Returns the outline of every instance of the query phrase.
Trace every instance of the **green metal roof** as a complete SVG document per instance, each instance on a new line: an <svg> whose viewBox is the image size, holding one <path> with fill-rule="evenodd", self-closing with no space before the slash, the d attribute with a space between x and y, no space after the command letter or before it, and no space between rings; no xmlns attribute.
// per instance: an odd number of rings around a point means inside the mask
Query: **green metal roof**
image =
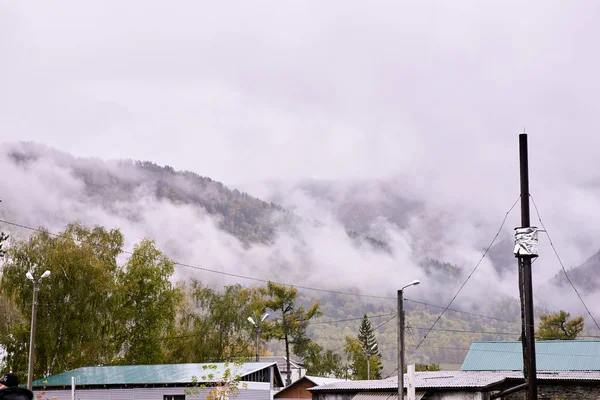
<svg viewBox="0 0 600 400"><path fill-rule="evenodd" d="M220 382L227 368L226 363L191 363L186 364L137 365L127 366L106 366L84 367L54 375L33 382L34 387L70 386L72 377L76 377L76 385L126 385L165 384L184 384L192 382L192 377L196 376L200 383ZM262 363L258 362L242 363L238 368L232 363L227 364L231 373L243 377L274 365L276 366L275 362ZM275 368L275 379L281 380L279 369ZM217 367L214 369L210 366Z"/></svg>
<svg viewBox="0 0 600 400"><path fill-rule="evenodd" d="M549 341L535 341L536 361L536 368L540 371L600 371L600 341L594 340L553 340ZM462 371L521 371L523 367L523 360L522 343L518 341L506 341L504 342L473 342L461 367Z"/></svg>

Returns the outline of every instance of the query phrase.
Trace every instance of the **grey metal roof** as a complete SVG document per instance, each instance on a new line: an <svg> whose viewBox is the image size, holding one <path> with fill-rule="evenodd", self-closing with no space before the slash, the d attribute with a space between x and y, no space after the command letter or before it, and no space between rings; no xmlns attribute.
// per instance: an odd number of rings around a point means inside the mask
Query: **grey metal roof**
<svg viewBox="0 0 600 400"><path fill-rule="evenodd" d="M212 382L220 382L227 368L234 374L238 374L242 377L277 364L273 362L260 363L244 363L237 367L232 363L207 363L185 364L140 365L128 366L108 366L86 367L76 369L34 381L33 387L71 386L71 377L76 377L76 385L132 385L155 384L184 384L192 382L192 377L196 376L199 382L207 383ZM275 367L276 375L280 372Z"/></svg>
<svg viewBox="0 0 600 400"><path fill-rule="evenodd" d="M307 389L312 392L319 391L353 390L359 391L364 390L390 390L397 389L398 386L397 381L387 379L385 380L351 380L314 387Z"/></svg>
<svg viewBox="0 0 600 400"><path fill-rule="evenodd" d="M331 378L320 377L312 376L305 375L304 377L313 383L318 386L330 384L344 381L343 379Z"/></svg>
<svg viewBox="0 0 600 400"><path fill-rule="evenodd" d="M538 380L554 380L577 381L600 381L600 371L537 371L536 376ZM507 371L505 373L507 378L516 379L523 379L523 375L522 372Z"/></svg>
<svg viewBox="0 0 600 400"><path fill-rule="evenodd" d="M551 341L535 341L537 371L600 371L600 340L553 340ZM523 369L522 343L518 341L502 341L498 342L486 341L472 343L469 351L461 367L462 371L519 371Z"/></svg>
<svg viewBox="0 0 600 400"><path fill-rule="evenodd" d="M523 372L511 371L434 371L432 372L415 372L415 385L416 389L438 388L468 388L472 389L483 388L499 383L507 379L523 379ZM370 391L398 390L397 377L384 380L373 380L347 381L326 385L313 387L307 390L312 392L333 391ZM541 380L595 381L600 382L600 371L581 371L577 372L565 371L558 371L554 372L538 372L537 377ZM404 382L406 388L408 377L405 373Z"/></svg>
<svg viewBox="0 0 600 400"><path fill-rule="evenodd" d="M264 362L277 362L280 371L287 371L287 358L284 356L261 356L260 359ZM290 358L290 367L293 369L297 369L304 368L304 365L300 362Z"/></svg>

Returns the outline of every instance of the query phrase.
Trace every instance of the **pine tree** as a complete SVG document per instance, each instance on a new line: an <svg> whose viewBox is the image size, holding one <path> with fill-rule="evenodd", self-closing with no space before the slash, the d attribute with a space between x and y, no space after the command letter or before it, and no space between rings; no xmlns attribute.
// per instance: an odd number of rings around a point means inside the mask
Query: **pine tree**
<svg viewBox="0 0 600 400"><path fill-rule="evenodd" d="M358 339L359 342L364 354L365 362L366 364L366 358L369 357L370 371L371 378L377 379L381 379L381 369L382 371L381 357L373 329L367 315L365 314L359 328Z"/></svg>
<svg viewBox="0 0 600 400"><path fill-rule="evenodd" d="M540 315L540 323L538 329L535 333L535 338L538 340L574 340L583 331L584 325L584 320L582 316L575 317L569 320L571 314L561 309L559 313L551 314L544 314Z"/></svg>

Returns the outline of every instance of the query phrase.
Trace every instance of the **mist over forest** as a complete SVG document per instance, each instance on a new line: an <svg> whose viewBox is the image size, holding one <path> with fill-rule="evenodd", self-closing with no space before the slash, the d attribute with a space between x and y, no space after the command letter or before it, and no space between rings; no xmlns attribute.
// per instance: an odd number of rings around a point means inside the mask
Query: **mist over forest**
<svg viewBox="0 0 600 400"><path fill-rule="evenodd" d="M82 158L36 143L9 143L1 146L0 161L4 185L0 210L2 231L9 233L13 239L28 237L33 231L22 227L40 228L59 233L69 222L78 221L85 225L119 229L125 236L125 250L144 238L154 240L158 248L175 261L192 267L176 266L175 281L195 279L218 289L228 284L256 285L255 280L271 280L298 286L304 303L321 298L325 321L394 311L396 289L416 278L422 284L406 293L408 321L414 318L410 341L418 343L436 317L448 303L480 260L484 251L498 233L494 244L455 300L451 308L491 317L484 319L448 311L441 327L492 332L506 332L508 325L494 322L494 318L509 321L516 333L519 316L515 259L512 252L511 222L518 221L518 206L513 209L505 226L497 233L506 209L494 218L478 218L464 209L455 210L450 202L445 210L439 200L432 202L411 190L404 191L400 180L322 182L314 180L266 182L254 193L228 186L212 178L145 161ZM567 308L573 315L583 314L582 309L560 271L534 272L537 312ZM595 280L599 256L592 253L590 260L569 272L595 314L598 286ZM313 336L334 349L352 329L353 322L311 327ZM429 348L424 350L408 352L409 356L424 362L441 359L446 362L460 363L464 351ZM482 335L452 335L442 332L432 332L429 341L438 345L441 337L457 349L467 349L471 340L482 340ZM394 360L394 323L378 330L388 364ZM541 258L533 265L539 268L552 256L541 235ZM347 296L323 291L355 293L359 296ZM278 344L271 344L271 351L278 353ZM565 294L558 299L553 295L557 290ZM488 339L507 338L487 334Z"/></svg>

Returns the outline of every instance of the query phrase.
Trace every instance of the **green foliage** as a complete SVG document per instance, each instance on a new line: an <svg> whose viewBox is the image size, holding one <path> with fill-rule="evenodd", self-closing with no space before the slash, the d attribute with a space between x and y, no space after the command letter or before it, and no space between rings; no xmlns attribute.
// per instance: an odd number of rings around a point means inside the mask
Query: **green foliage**
<svg viewBox="0 0 600 400"><path fill-rule="evenodd" d="M582 315L569 320L571 314L561 309L558 313L552 314L540 314L540 324L535 334L535 338L539 340L575 340L584 328L584 320Z"/></svg>
<svg viewBox="0 0 600 400"><path fill-rule="evenodd" d="M367 379L381 379L381 372L383 368L381 361L381 353L379 352L378 345L374 332L369 319L365 313L359 329L358 338L364 355L365 363L368 359L370 368L367 368L368 375Z"/></svg>
<svg viewBox="0 0 600 400"><path fill-rule="evenodd" d="M0 345L9 342L13 327L23 324L25 320L15 303L8 297L3 294L1 286L0 289L0 315L2 319L2 323L0 323Z"/></svg>
<svg viewBox="0 0 600 400"><path fill-rule="evenodd" d="M372 379L381 379L381 372L383 368L380 354L375 350L368 352L364 349L363 344L360 340L349 336L346 336L346 344L344 348L353 379L363 380Z"/></svg>
<svg viewBox="0 0 600 400"><path fill-rule="evenodd" d="M124 355L119 362L123 364L153 364L165 362L165 347L161 339L173 331L177 304L181 297L179 290L173 287L169 279L174 271L174 263L156 248L154 242L148 240L144 240L136 246L125 267L118 275L118 297L120 305L120 312L115 316L123 327L120 353Z"/></svg>
<svg viewBox="0 0 600 400"><path fill-rule="evenodd" d="M200 390L212 387L205 397L205 400L226 400L232 397L237 397L239 393L239 387L246 388L247 384L241 381L241 377L239 370L242 366L240 362L233 362L233 369L227 361L224 366L225 370L223 376L219 376L215 375L217 365L204 365L203 368L208 373L200 377L200 381L197 376L192 376L192 385L191 389L185 389L185 395L201 397ZM209 386L206 382L211 382L217 380L216 384Z"/></svg>
<svg viewBox="0 0 600 400"><path fill-rule="evenodd" d="M440 371L440 365L438 364L415 364L415 371Z"/></svg>
<svg viewBox="0 0 600 400"><path fill-rule="evenodd" d="M375 338L374 332L369 319L365 313L363 319L359 328L358 340L361 344L362 348L366 353L366 354L371 356L376 355L380 352L377 348L377 342Z"/></svg>
<svg viewBox="0 0 600 400"><path fill-rule="evenodd" d="M265 305L268 309L280 312L281 318L274 321L269 321L264 324L265 337L269 339L273 338L284 341L287 361L287 371L286 386L291 383L290 353L290 342L293 346L293 352L300 357L305 358L310 349L311 340L308 336L307 331L309 320L322 314L319 309L320 301L315 301L305 310L304 306L297 306L298 289L269 281L264 293L268 296Z"/></svg>
<svg viewBox="0 0 600 400"><path fill-rule="evenodd" d="M210 288L194 280L190 288L182 284L182 290L186 294L178 312L178 326L174 341L169 346L172 350L169 362L199 362L222 361L230 360L236 357L246 357L251 356L254 336L254 329L248 322L246 317L259 314L264 311L264 300L258 288L245 288L240 285L225 286L222 291Z"/></svg>
<svg viewBox="0 0 600 400"><path fill-rule="evenodd" d="M304 365L307 371L307 375L324 377L345 378L346 368L342 361L341 356L328 349L324 352L324 348L312 340L307 346L305 354Z"/></svg>
<svg viewBox="0 0 600 400"><path fill-rule="evenodd" d="M119 311L115 299L117 288L116 277L118 273L117 258L122 249L123 237L118 230L108 231L100 227L89 229L79 224L69 224L61 235L53 236L44 231L34 233L28 240L15 242L8 251L2 273L2 291L24 317L21 322L11 327L11 336L3 338L6 351L5 362L18 374L26 376L32 295L32 283L25 278L26 271L31 271L38 279L45 269L52 271L52 275L40 281L37 312L37 329L35 353L34 377L40 377L85 365L96 365L111 362L118 347L113 340L120 327L115 318Z"/></svg>
<svg viewBox="0 0 600 400"><path fill-rule="evenodd" d="M136 363L161 362L165 359L163 338L172 328L179 296L177 290L173 289L169 280L173 272L173 264L147 239L138 244L124 268L117 263L117 257L122 253L123 235L117 230L107 230L101 227L90 229L78 223L72 223L60 235L52 235L44 231L35 232L29 239L15 242L8 250L2 272L0 305L8 309L11 322L7 331L0 330L0 343L6 350L5 364L18 374L26 376L32 300L32 283L24 277L28 270L37 278L47 269L53 273L40 281L37 306L34 378L42 377L83 366L122 363Z"/></svg>

